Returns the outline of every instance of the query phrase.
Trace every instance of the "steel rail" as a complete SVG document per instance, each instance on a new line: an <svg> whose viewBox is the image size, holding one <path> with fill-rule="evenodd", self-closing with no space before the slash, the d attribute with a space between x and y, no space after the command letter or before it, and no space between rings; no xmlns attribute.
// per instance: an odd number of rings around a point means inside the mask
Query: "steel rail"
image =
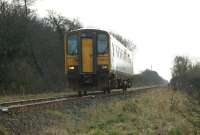
<svg viewBox="0 0 200 135"><path fill-rule="evenodd" d="M71 101L77 101L89 99L96 98L94 97L100 96L104 97L120 95L125 94L122 90L112 90L112 93L108 94L104 94L103 92L98 91L90 93L88 93L88 95L83 96L79 96L76 94L67 95L58 97L48 98L42 98L34 99L24 100L9 102L5 102L0 104L0 111L3 112L22 112L30 110L35 107L35 108L40 107L38 108L45 107L54 107L58 106L64 102ZM143 87L131 88L126 91L126 94L139 91L141 90L145 90L154 88L163 87L160 85L155 85L151 86L147 86Z"/></svg>

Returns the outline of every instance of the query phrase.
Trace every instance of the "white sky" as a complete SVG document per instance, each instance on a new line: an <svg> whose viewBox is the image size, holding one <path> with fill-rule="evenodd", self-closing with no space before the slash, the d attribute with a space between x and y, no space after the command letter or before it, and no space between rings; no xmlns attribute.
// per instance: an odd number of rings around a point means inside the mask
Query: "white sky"
<svg viewBox="0 0 200 135"><path fill-rule="evenodd" d="M169 80L171 77L171 73L170 69L173 63L173 58L177 55L185 55L196 59L200 58L200 1L198 0L38 0L34 7L38 12L39 15L46 17L48 9L52 9L66 17L71 18L78 18L82 22L85 27L93 27L116 32L133 41L137 46L135 53L134 70L136 74L147 68L155 70L163 77Z"/></svg>

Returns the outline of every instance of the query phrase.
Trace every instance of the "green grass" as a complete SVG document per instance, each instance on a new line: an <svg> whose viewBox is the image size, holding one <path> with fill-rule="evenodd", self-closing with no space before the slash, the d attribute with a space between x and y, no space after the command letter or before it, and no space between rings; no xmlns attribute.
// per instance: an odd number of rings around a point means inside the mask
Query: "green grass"
<svg viewBox="0 0 200 135"><path fill-rule="evenodd" d="M0 126L0 135L8 135L7 129L1 125Z"/></svg>
<svg viewBox="0 0 200 135"><path fill-rule="evenodd" d="M164 88L162 89L154 89L138 95L128 96L121 96L105 98L97 98L78 103L67 104L59 108L53 109L42 110L34 112L21 114L5 117L0 117L0 131L6 135L8 133L18 131L23 134L36 135L34 134L45 135L159 135L200 135L200 106L198 101L181 91L175 91ZM50 96L48 94L43 96ZM15 127L11 125L16 124Z"/></svg>
<svg viewBox="0 0 200 135"><path fill-rule="evenodd" d="M178 91L174 91L165 89L156 89L158 90L153 90L132 98L128 97L125 99L114 99L110 101L103 102L103 100L99 101L94 105L84 108L82 108L80 113L84 113L85 117L75 122L75 127L69 119L62 123L56 126L47 128L45 132L51 133L53 130L52 134L61 135L65 130L65 134L91 135L153 135L157 134L164 135L191 135L195 133L199 134L200 129L197 125L200 123L199 116L191 115L191 113L196 113L191 111L191 107L198 108L200 106L191 104L187 95L182 92ZM55 134L54 130L55 128L57 132Z"/></svg>

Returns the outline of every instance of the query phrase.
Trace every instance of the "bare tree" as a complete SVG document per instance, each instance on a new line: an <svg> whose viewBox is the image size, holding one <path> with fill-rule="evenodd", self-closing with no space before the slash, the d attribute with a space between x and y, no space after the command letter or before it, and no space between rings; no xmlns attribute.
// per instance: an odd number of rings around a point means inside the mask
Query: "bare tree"
<svg viewBox="0 0 200 135"><path fill-rule="evenodd" d="M70 20L61 15L60 15L55 12L51 10L47 12L50 14L48 14L48 18L45 18L46 22L56 31L58 32L61 38L62 39L63 39L64 33L67 32L78 29L82 27L82 25L79 21L79 20L76 19Z"/></svg>
<svg viewBox="0 0 200 135"><path fill-rule="evenodd" d="M196 89L200 89L200 64L198 63L192 63L190 59L188 57L182 56L176 56L174 60L174 64L172 70L172 78L170 82L173 88L177 89L181 89L190 90L190 91Z"/></svg>
<svg viewBox="0 0 200 135"><path fill-rule="evenodd" d="M183 76L190 68L191 70L192 65L191 62L188 57L182 56L176 56L174 60L174 63L172 71L172 76L175 77Z"/></svg>
<svg viewBox="0 0 200 135"><path fill-rule="evenodd" d="M37 0L13 0L13 3L16 5L25 7L24 8L25 14L27 17L30 12L29 7L29 6L33 5Z"/></svg>

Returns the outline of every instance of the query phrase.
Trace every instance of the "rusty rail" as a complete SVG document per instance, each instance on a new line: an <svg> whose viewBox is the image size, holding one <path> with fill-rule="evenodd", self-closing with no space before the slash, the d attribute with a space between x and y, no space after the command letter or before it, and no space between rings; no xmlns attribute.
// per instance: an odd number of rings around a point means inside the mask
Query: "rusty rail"
<svg viewBox="0 0 200 135"><path fill-rule="evenodd" d="M56 107L62 105L64 102L77 101L89 99L95 98L97 96L113 96L120 95L124 94L122 90L112 90L112 93L110 94L105 95L103 92L97 92L89 93L89 94L85 96L81 96L81 97L75 94L68 95L59 97L49 98L44 98L34 99L24 100L9 102L1 103L0 106L0 111L3 112L23 112L31 110L34 108L42 108L46 107L47 108L52 107ZM131 88L126 91L126 94L139 91L144 90L155 88L162 87L161 85L155 85L153 86L147 86L143 87Z"/></svg>

